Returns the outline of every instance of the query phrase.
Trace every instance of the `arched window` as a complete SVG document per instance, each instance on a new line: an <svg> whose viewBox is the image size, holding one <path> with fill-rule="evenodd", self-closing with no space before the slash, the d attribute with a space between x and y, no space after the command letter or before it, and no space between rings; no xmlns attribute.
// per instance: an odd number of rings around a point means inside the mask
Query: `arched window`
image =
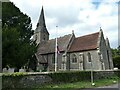
<svg viewBox="0 0 120 90"><path fill-rule="evenodd" d="M91 55L88 51L87 57L88 55L88 62L91 62Z"/></svg>
<svg viewBox="0 0 120 90"><path fill-rule="evenodd" d="M55 55L52 55L52 64L55 64Z"/></svg>
<svg viewBox="0 0 120 90"><path fill-rule="evenodd" d="M72 56L72 63L77 63L77 57L74 53Z"/></svg>
<svg viewBox="0 0 120 90"><path fill-rule="evenodd" d="M79 62L82 63L83 61L83 53L80 53L79 56Z"/></svg>

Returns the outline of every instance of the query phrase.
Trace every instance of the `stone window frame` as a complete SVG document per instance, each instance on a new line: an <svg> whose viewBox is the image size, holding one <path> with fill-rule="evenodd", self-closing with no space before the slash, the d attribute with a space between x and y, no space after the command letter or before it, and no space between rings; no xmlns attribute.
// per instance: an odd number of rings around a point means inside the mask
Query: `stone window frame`
<svg viewBox="0 0 120 90"><path fill-rule="evenodd" d="M77 55L76 54L72 54L72 61L71 59L72 64L76 64L78 61Z"/></svg>
<svg viewBox="0 0 120 90"><path fill-rule="evenodd" d="M103 60L103 55L104 54L100 53L100 59Z"/></svg>
<svg viewBox="0 0 120 90"><path fill-rule="evenodd" d="M90 52L88 52L87 55L87 60L90 64L92 61L92 56Z"/></svg>
<svg viewBox="0 0 120 90"><path fill-rule="evenodd" d="M62 56L62 63L63 63L67 62L65 60L65 57L68 56L64 53Z"/></svg>
<svg viewBox="0 0 120 90"><path fill-rule="evenodd" d="M84 54L82 53L80 53L79 56L79 60L81 61L78 62L83 63L84 58ZM81 57L83 59L81 60L80 59Z"/></svg>
<svg viewBox="0 0 120 90"><path fill-rule="evenodd" d="M46 39L46 35L44 33L43 38L44 42Z"/></svg>
<svg viewBox="0 0 120 90"><path fill-rule="evenodd" d="M55 54L53 54L52 57L52 64L55 64Z"/></svg>
<svg viewBox="0 0 120 90"><path fill-rule="evenodd" d="M99 52L98 53L100 60L100 61L103 60L103 54Z"/></svg>

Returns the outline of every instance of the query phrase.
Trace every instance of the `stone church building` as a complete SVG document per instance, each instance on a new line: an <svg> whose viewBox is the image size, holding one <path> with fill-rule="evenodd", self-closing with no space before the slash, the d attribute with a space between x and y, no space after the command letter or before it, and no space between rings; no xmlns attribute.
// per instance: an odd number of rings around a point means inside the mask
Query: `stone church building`
<svg viewBox="0 0 120 90"><path fill-rule="evenodd" d="M92 70L90 69L97 70L112 70L113 68L113 64L111 52L110 46L108 38L104 39L104 35L102 29L100 28L101 29L97 32L91 34L78 37L75 36L74 32L72 32L72 33L58 38L58 45L60 52L60 54L58 54L57 65L57 69L58 71L63 70L84 70ZM54 71L55 69L55 39L49 39L49 33L46 27L44 13L43 7L42 6L41 14L38 21L36 29L35 28L33 39L37 41L36 42L38 46L37 53L35 54L38 61L37 68L37 70L41 70Z"/></svg>

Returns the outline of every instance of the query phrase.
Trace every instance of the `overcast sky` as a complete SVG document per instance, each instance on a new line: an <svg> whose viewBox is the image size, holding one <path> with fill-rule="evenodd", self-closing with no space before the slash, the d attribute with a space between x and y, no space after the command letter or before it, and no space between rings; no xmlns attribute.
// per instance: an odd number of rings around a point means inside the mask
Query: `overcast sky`
<svg viewBox="0 0 120 90"><path fill-rule="evenodd" d="M50 39L56 37L56 26L58 26L57 31L58 29L58 37L68 34L72 33L72 31L73 29L76 36L77 37L92 33L97 32L100 30L100 26L102 28L105 38L108 37L112 48L116 48L118 45L118 4L118 0L9 0L11 1L24 13L31 17L33 28L34 31L40 15L42 4L44 8L44 9L46 24L48 30L50 34Z"/></svg>

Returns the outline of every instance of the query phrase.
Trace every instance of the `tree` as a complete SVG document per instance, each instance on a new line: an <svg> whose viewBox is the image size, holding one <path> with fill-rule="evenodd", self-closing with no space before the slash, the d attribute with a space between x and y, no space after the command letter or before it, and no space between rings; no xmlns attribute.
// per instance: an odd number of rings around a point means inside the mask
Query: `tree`
<svg viewBox="0 0 120 90"><path fill-rule="evenodd" d="M112 49L112 54L114 67L116 67L120 69L120 46L116 49Z"/></svg>
<svg viewBox="0 0 120 90"><path fill-rule="evenodd" d="M2 34L3 32L2 39L3 37L2 42L2 47L3 45L2 50L3 48L2 53L3 67L7 66L5 65L9 65L9 66L18 68L18 69L25 65L29 61L33 59L34 61L34 55L36 51L36 47L37 49L35 42L30 39L33 34L32 26L30 17L29 17L25 14L22 13L13 3L9 2L3 2L2 5Z"/></svg>
<svg viewBox="0 0 120 90"><path fill-rule="evenodd" d="M117 57L113 57L113 61L114 67L116 67L120 69L120 56L115 56Z"/></svg>

